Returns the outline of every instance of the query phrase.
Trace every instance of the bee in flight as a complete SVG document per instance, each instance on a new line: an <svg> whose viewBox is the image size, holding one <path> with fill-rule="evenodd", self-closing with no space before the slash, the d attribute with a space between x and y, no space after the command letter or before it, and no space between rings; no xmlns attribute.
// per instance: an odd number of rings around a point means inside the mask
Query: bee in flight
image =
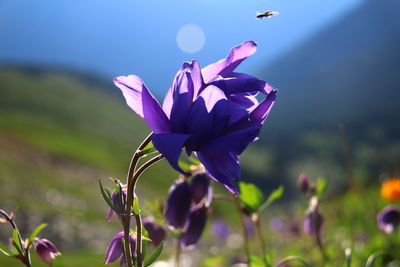
<svg viewBox="0 0 400 267"><path fill-rule="evenodd" d="M258 13L256 16L256 18L262 19L263 18L269 18L273 16L277 15L280 13L277 11L273 11L269 10L263 13Z"/></svg>

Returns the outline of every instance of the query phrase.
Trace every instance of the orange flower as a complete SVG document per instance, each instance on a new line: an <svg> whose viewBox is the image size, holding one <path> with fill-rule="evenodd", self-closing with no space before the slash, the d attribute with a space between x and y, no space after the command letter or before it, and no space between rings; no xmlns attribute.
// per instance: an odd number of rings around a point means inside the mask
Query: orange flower
<svg viewBox="0 0 400 267"><path fill-rule="evenodd" d="M384 199L391 202L400 202L400 179L398 178L393 178L386 181L382 184L380 192L383 199Z"/></svg>

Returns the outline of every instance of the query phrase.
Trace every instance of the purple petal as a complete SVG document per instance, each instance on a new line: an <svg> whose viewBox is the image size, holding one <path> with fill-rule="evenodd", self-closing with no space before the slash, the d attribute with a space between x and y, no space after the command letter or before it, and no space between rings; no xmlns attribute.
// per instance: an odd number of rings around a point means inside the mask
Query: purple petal
<svg viewBox="0 0 400 267"><path fill-rule="evenodd" d="M237 121L229 126L228 132L232 132L251 127L261 127L265 121L275 101L276 97L276 90L268 94L266 98L257 106L251 111L248 117L245 117Z"/></svg>
<svg viewBox="0 0 400 267"><path fill-rule="evenodd" d="M180 243L184 248L188 249L192 249L198 242L204 230L206 224L207 218L207 208L203 206L201 207L195 206L190 210L189 217L187 221L185 226L185 230L179 238Z"/></svg>
<svg viewBox="0 0 400 267"><path fill-rule="evenodd" d="M243 93L245 94L235 94L230 96L230 107L231 109L236 108L236 109L239 108L249 110L254 109L259 103L255 96L251 95L247 93Z"/></svg>
<svg viewBox="0 0 400 267"><path fill-rule="evenodd" d="M153 220L155 219L148 218L144 218L143 221L143 225L146 230L147 230L149 237L152 241L152 243L154 246L158 246L166 237L166 231L159 225Z"/></svg>
<svg viewBox="0 0 400 267"><path fill-rule="evenodd" d="M50 241L46 239L41 239L41 240L47 247L51 252L55 254L59 254L59 252L55 245Z"/></svg>
<svg viewBox="0 0 400 267"><path fill-rule="evenodd" d="M172 132L176 132L181 133L185 131L185 121L191 105L193 97L193 82L189 72L182 72L181 78L174 93L173 99L173 103L170 116L170 120L171 128Z"/></svg>
<svg viewBox="0 0 400 267"><path fill-rule="evenodd" d="M142 91L142 100L143 112L143 116L149 127L154 133L170 133L170 127L168 118L161 107L158 102L155 98L148 90L144 85Z"/></svg>
<svg viewBox="0 0 400 267"><path fill-rule="evenodd" d="M182 173L185 174L187 173L181 169L178 164L179 157L182 149L186 140L191 136L187 134L154 134L152 137L152 141L155 147L167 160L173 168Z"/></svg>
<svg viewBox="0 0 400 267"><path fill-rule="evenodd" d="M206 173L202 172L198 173L196 173L192 176L192 180L190 184L190 188L192 196L192 199L195 204L199 204L200 203L208 200L209 198L209 194L212 193L210 181L210 179Z"/></svg>
<svg viewBox="0 0 400 267"><path fill-rule="evenodd" d="M201 152L197 152L196 154L198 158L205 167L208 173L213 179L222 184L232 193L236 195L238 192L237 186L235 186L232 182L236 182L240 180L240 170L239 159L235 154L231 153L223 153L216 155L214 154L212 155Z"/></svg>
<svg viewBox="0 0 400 267"><path fill-rule="evenodd" d="M122 254L123 256L122 239L125 233L121 232L120 232L113 238L108 247L106 254L106 258L104 262L104 264L108 264L117 260Z"/></svg>
<svg viewBox="0 0 400 267"><path fill-rule="evenodd" d="M397 228L400 224L400 210L397 208L393 206L388 206L385 208L378 214L377 219L378 227L383 231L388 234L392 234Z"/></svg>
<svg viewBox="0 0 400 267"><path fill-rule="evenodd" d="M204 100L207 111L210 113L216 103L222 100L227 100L227 98L222 90L215 86L211 85L210 85L205 88L202 91L198 97L198 98L202 98Z"/></svg>
<svg viewBox="0 0 400 267"><path fill-rule="evenodd" d="M232 73L228 76L209 83L215 85L220 88L224 90L228 95L232 94L250 92L261 92L265 94L270 93L274 88L268 84L264 81L257 78L251 75L246 74L242 73Z"/></svg>
<svg viewBox="0 0 400 267"><path fill-rule="evenodd" d="M184 63L183 67L188 68L186 69L190 70L191 76L191 78L193 82L193 95L196 96L199 94L200 90L204 84L200 66L198 61L194 60L191 63L187 62Z"/></svg>
<svg viewBox="0 0 400 267"><path fill-rule="evenodd" d="M167 203L165 209L165 217L168 223L171 227L176 229L184 226L191 204L191 198L192 198L189 186L186 181L177 181L169 190Z"/></svg>
<svg viewBox="0 0 400 267"><path fill-rule="evenodd" d="M256 52L256 43L253 41L248 41L243 43L236 47L232 48L227 58L221 60L215 63L209 65L202 69L202 72L204 80L207 84L214 77L218 75L224 76L232 72L243 60L252 55Z"/></svg>
<svg viewBox="0 0 400 267"><path fill-rule="evenodd" d="M252 127L254 128L249 128L239 131L230 133L222 136L218 138L212 140L207 143L201 148L201 152L208 154L218 154L222 151L231 152L237 154L235 155L240 155L247 146L256 139L260 131L260 127Z"/></svg>
<svg viewBox="0 0 400 267"><path fill-rule="evenodd" d="M142 80L138 76L134 75L127 76L120 76L113 79L114 83L122 92L128 106L140 116L143 118L142 101L142 88L146 87Z"/></svg>

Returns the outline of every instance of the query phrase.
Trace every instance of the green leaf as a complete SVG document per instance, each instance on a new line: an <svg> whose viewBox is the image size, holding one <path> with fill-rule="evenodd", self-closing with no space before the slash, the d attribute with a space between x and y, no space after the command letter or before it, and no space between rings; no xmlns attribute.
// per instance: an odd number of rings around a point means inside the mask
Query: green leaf
<svg viewBox="0 0 400 267"><path fill-rule="evenodd" d="M201 165L201 163L197 158L193 156L189 156L188 159L190 162L191 163L194 165Z"/></svg>
<svg viewBox="0 0 400 267"><path fill-rule="evenodd" d="M1 242L0 243L0 253L1 251L4 255L9 256L15 256L15 252L14 254L6 245Z"/></svg>
<svg viewBox="0 0 400 267"><path fill-rule="evenodd" d="M384 252L386 251L379 250L375 252L368 257L365 267L371 267L375 264L373 264L376 259L376 258L387 255L388 253Z"/></svg>
<svg viewBox="0 0 400 267"><path fill-rule="evenodd" d="M240 192L239 197L243 204L249 211L253 213L258 211L263 201L263 194L261 190L255 185L251 183L240 182L239 184Z"/></svg>
<svg viewBox="0 0 400 267"><path fill-rule="evenodd" d="M256 256L252 255L250 257L250 266L253 267L265 267L265 265L262 259Z"/></svg>
<svg viewBox="0 0 400 267"><path fill-rule="evenodd" d="M118 213L120 212L118 211L117 211L113 205L111 198L111 195L109 190L103 187L102 182L101 184L101 180L99 180L99 184L101 193L104 199L111 209L112 209Z"/></svg>
<svg viewBox="0 0 400 267"><path fill-rule="evenodd" d="M282 197L284 192L284 186L280 185L278 188L271 192L271 193L268 198L262 205L260 209L260 210L264 210L266 208L274 202Z"/></svg>
<svg viewBox="0 0 400 267"><path fill-rule="evenodd" d="M23 250L21 242L19 235L19 231L15 228L16 229L13 229L12 237L13 245L16 250L19 256L20 255L24 255Z"/></svg>
<svg viewBox="0 0 400 267"><path fill-rule="evenodd" d="M304 259L298 256L289 256L281 260L276 264L275 263L274 267L278 267L286 263L291 261L295 261L299 262L303 264L303 266L311 267L311 264L310 264Z"/></svg>
<svg viewBox="0 0 400 267"><path fill-rule="evenodd" d="M155 153L159 153L158 152L155 148L152 142L150 142L140 151L141 157L144 157Z"/></svg>
<svg viewBox="0 0 400 267"><path fill-rule="evenodd" d="M178 161L178 166L184 171L189 173L191 172L191 168L189 163L185 161L181 160Z"/></svg>
<svg viewBox="0 0 400 267"><path fill-rule="evenodd" d="M34 242L33 241L39 233L41 231L48 225L44 223L45 224L42 224L35 228L30 235L28 240L29 240L30 243Z"/></svg>
<svg viewBox="0 0 400 267"><path fill-rule="evenodd" d="M133 205L133 211L135 215L136 215L140 214L141 210L140 209L139 200L135 197L133 200L132 207Z"/></svg>
<svg viewBox="0 0 400 267"><path fill-rule="evenodd" d="M146 267L150 265L155 262L160 255L163 249L164 245L164 243L162 243L156 247L152 253L144 262L144 266Z"/></svg>
<svg viewBox="0 0 400 267"><path fill-rule="evenodd" d="M320 177L317 178L316 187L316 194L319 200L320 199L323 195L327 186L327 182L324 178Z"/></svg>

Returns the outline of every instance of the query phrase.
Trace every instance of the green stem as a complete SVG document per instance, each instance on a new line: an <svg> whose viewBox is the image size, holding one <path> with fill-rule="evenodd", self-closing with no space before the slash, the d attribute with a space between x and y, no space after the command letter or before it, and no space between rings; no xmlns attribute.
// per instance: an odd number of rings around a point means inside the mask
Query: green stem
<svg viewBox="0 0 400 267"><path fill-rule="evenodd" d="M125 214L121 220L123 225L124 231L124 236L125 252L126 262L128 267L132 267L132 258L130 246L130 237L129 239L130 231L130 221L131 207L133 202L134 190L135 184L132 182L136 168L138 162L141 156L141 152L151 140L152 133L150 133L138 148L132 157L129 168L127 176L127 181L126 183L128 187L127 190L127 198L125 210Z"/></svg>
<svg viewBox="0 0 400 267"><path fill-rule="evenodd" d="M13 220L4 210L0 209L0 214L11 224L12 228L16 230L18 236L18 240L23 251L23 254L26 254L24 255L20 255L24 258L17 258L20 259L27 267L31 267L31 261L30 257L29 248L25 248L23 245L22 238L20 234L17 226Z"/></svg>
<svg viewBox="0 0 400 267"><path fill-rule="evenodd" d="M254 214L254 216L256 216L254 220L253 220L256 227L257 236L258 236L261 248L262 256L265 266L269 266L269 265L266 258L266 243L262 233L261 224L261 219L259 214Z"/></svg>
<svg viewBox="0 0 400 267"><path fill-rule="evenodd" d="M175 267L179 267L180 265L180 251L181 247L180 246L179 240L177 237L175 240Z"/></svg>

